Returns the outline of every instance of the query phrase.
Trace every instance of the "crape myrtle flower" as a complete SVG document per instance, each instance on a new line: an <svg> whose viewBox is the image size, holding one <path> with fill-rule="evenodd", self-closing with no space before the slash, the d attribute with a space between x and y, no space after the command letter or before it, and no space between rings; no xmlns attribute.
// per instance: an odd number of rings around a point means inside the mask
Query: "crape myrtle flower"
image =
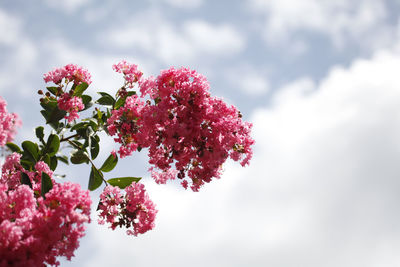
<svg viewBox="0 0 400 267"><path fill-rule="evenodd" d="M45 162L40 161L36 163L34 172L25 170L19 165L19 155L15 153L7 157L6 161L2 168L2 174L0 184L0 266L28 266L59 265L58 257L63 256L70 260L79 245L79 239L84 236L85 226L84 224L90 222L90 207L91 203L89 192L81 189L80 185L68 182L62 184L56 183L52 177L53 173ZM53 182L53 188L42 197L40 189L42 172L48 174ZM20 183L21 172L26 173L33 187Z"/></svg>
<svg viewBox="0 0 400 267"><path fill-rule="evenodd" d="M61 96L57 101L59 109L66 111L69 114L64 117L69 121L67 122L71 122L79 118L78 112L84 109L84 105L81 97L73 96L72 98L69 93L65 93L61 95Z"/></svg>
<svg viewBox="0 0 400 267"><path fill-rule="evenodd" d="M103 224L108 223L113 230L118 227L125 227L127 230L127 234L137 236L138 234L142 234L154 228L154 223L157 212L154 203L150 200L148 195L144 188L144 185L140 183L132 183L131 185L125 188L125 194L122 193L120 187L107 186L101 194L98 209L100 211L98 224Z"/></svg>
<svg viewBox="0 0 400 267"><path fill-rule="evenodd" d="M71 122L79 118L78 112L84 109L84 105L81 97L73 96L73 88L83 82L90 84L91 82L91 74L85 69L79 66L73 64L69 64L63 67L54 69L54 70L44 74L44 81L47 83L52 82L58 86L59 90L56 97L58 106L58 108L67 112L66 119ZM71 90L67 92L67 86L69 83L73 83Z"/></svg>
<svg viewBox="0 0 400 267"><path fill-rule="evenodd" d="M92 83L91 82L91 74L85 69L81 67L74 64L69 64L65 66L60 68L55 68L54 70L47 72L49 73L44 74L44 80L46 83L51 82L58 85L62 83L62 82L64 78L66 83L71 82L72 82L78 85L82 82L86 82L88 84Z"/></svg>
<svg viewBox="0 0 400 267"><path fill-rule="evenodd" d="M4 147L7 142L11 142L13 140L16 133L16 127L21 127L22 123L17 114L13 113L8 113L7 108L7 104L5 100L0 96L0 147Z"/></svg>
<svg viewBox="0 0 400 267"><path fill-rule="evenodd" d="M160 72L162 73L156 78L142 79L138 81L142 99L148 97L147 101L142 100L136 95L128 97L124 106L116 110L112 110L112 115L108 120L108 131L111 136L116 135L115 141L121 144L119 151L121 157L129 156L139 148L148 148L149 163L153 166L149 169L157 183L164 183L168 180L177 178L182 179L182 185L187 189L190 181L190 186L193 191L197 191L205 183L220 177L223 164L228 157L236 161L240 161L242 166L247 165L252 156L252 146L254 142L250 135L252 124L242 120L242 116L236 107L226 104L222 99L210 96L209 85L205 77L193 70L186 68L171 68Z"/></svg>

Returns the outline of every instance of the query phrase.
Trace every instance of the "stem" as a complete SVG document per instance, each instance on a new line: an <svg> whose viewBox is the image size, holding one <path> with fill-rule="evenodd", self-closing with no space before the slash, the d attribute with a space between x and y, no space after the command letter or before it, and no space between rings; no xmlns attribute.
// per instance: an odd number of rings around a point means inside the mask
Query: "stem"
<svg viewBox="0 0 400 267"><path fill-rule="evenodd" d="M61 142L68 141L69 139L79 136L79 134L75 134L74 135L64 138L64 137L59 141Z"/></svg>
<svg viewBox="0 0 400 267"><path fill-rule="evenodd" d="M108 183L104 178L103 173L98 170L98 169L95 165L93 161L87 156L87 158L92 165L101 175L100 175L103 181L107 186L108 184ZM82 151L82 149L78 146L74 144L74 143L68 140L67 141L68 143L77 149Z"/></svg>

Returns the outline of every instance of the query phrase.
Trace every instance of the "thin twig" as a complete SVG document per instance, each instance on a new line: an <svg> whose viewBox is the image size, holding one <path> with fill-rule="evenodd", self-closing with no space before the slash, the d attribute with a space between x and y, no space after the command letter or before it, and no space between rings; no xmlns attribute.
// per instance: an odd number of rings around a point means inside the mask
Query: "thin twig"
<svg viewBox="0 0 400 267"><path fill-rule="evenodd" d="M77 134L75 134L71 136L64 138L61 139L60 142L68 141L69 139L79 136L78 132Z"/></svg>
<svg viewBox="0 0 400 267"><path fill-rule="evenodd" d="M66 141L74 147L82 151L82 149L78 146L72 142L68 140ZM92 165L96 170L97 171L99 171L97 167L95 165L93 161L91 160L89 156L87 156L87 158ZM108 185L108 183L104 178L103 174L100 171L99 173L100 175L105 184Z"/></svg>

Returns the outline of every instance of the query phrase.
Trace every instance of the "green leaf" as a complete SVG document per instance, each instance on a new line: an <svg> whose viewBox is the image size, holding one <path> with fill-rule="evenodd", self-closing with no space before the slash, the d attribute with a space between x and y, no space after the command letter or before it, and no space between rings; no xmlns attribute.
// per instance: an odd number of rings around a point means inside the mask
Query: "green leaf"
<svg viewBox="0 0 400 267"><path fill-rule="evenodd" d="M6 143L6 146L13 152L22 153L22 152L18 145L17 145L13 143L9 142L10 143Z"/></svg>
<svg viewBox="0 0 400 267"><path fill-rule="evenodd" d="M67 113L65 112L67 111L61 110L57 107L53 109L49 115L49 117L46 123L49 124L54 128L52 124L56 125L58 126L57 122L62 119L66 116Z"/></svg>
<svg viewBox="0 0 400 267"><path fill-rule="evenodd" d="M102 117L103 114L101 110L98 109L97 112L97 119L101 121Z"/></svg>
<svg viewBox="0 0 400 267"><path fill-rule="evenodd" d="M41 113L44 117L46 119L46 123L51 125L53 128L57 129L58 125L58 121L65 117L67 111L61 110L58 107L57 101L54 99L46 99L39 104L45 109L41 111Z"/></svg>
<svg viewBox="0 0 400 267"><path fill-rule="evenodd" d="M44 143L44 127L42 126L40 126L35 129L35 133L38 139L43 143Z"/></svg>
<svg viewBox="0 0 400 267"><path fill-rule="evenodd" d="M118 160L118 156L114 157L114 155L110 154L108 158L105 161L101 167L100 170L104 172L109 172L114 169L114 168L117 164Z"/></svg>
<svg viewBox="0 0 400 267"><path fill-rule="evenodd" d="M114 98L113 97L108 95L109 96L103 96L96 101L97 104L104 105L112 106L115 102Z"/></svg>
<svg viewBox="0 0 400 267"><path fill-rule="evenodd" d="M57 100L53 99L46 99L48 98L44 99L44 100L40 102L40 105L47 111L51 111L55 108L57 107Z"/></svg>
<svg viewBox="0 0 400 267"><path fill-rule="evenodd" d="M81 96L82 100L82 101L84 105L85 106L83 110L85 110L89 108L94 104L92 100L92 97L88 95L83 95Z"/></svg>
<svg viewBox="0 0 400 267"><path fill-rule="evenodd" d="M51 157L55 155L58 151L60 146L60 140L57 134L51 134L48 138L46 146L45 145L44 153L48 154Z"/></svg>
<svg viewBox="0 0 400 267"><path fill-rule="evenodd" d="M50 158L50 164L49 166L52 171L54 171L56 168L58 164L58 158L55 156L54 156Z"/></svg>
<svg viewBox="0 0 400 267"><path fill-rule="evenodd" d="M130 185L134 182L136 182L136 183L141 180L141 177L120 177L116 178L108 179L107 181L110 185L117 186L122 189L123 189Z"/></svg>
<svg viewBox="0 0 400 267"><path fill-rule="evenodd" d="M82 151L83 150L75 150L72 154L70 159L71 163L76 164L88 163L88 158L87 153Z"/></svg>
<svg viewBox="0 0 400 267"><path fill-rule="evenodd" d="M49 92L56 96L59 90L59 88L57 87L46 87Z"/></svg>
<svg viewBox="0 0 400 267"><path fill-rule="evenodd" d="M119 98L116 102L114 106L115 109L118 109L125 104L126 98L127 97L122 97L124 98Z"/></svg>
<svg viewBox="0 0 400 267"><path fill-rule="evenodd" d="M35 163L29 160L21 159L20 162L23 168L27 170L31 170L33 167Z"/></svg>
<svg viewBox="0 0 400 267"><path fill-rule="evenodd" d="M50 116L50 112L46 110L41 110L40 112L45 119L47 124L47 120L48 121Z"/></svg>
<svg viewBox="0 0 400 267"><path fill-rule="evenodd" d="M64 155L62 156L57 156L57 159L64 163L68 165L69 164L68 157Z"/></svg>
<svg viewBox="0 0 400 267"><path fill-rule="evenodd" d="M98 156L100 148L99 145L99 143L96 138L92 137L90 137L91 141L90 150L92 160L93 160Z"/></svg>
<svg viewBox="0 0 400 267"><path fill-rule="evenodd" d="M73 146L82 148L83 144L80 142L76 140L69 140L71 141L67 141L72 144L73 144Z"/></svg>
<svg viewBox="0 0 400 267"><path fill-rule="evenodd" d="M31 161L36 163L39 158L39 151L38 146L37 144L30 141L25 141L22 143L22 147L24 150L24 156L26 156Z"/></svg>
<svg viewBox="0 0 400 267"><path fill-rule="evenodd" d="M100 94L102 96L108 96L112 98L113 98L111 95L105 92L98 92L98 94Z"/></svg>
<svg viewBox="0 0 400 267"><path fill-rule="evenodd" d="M51 179L49 175L44 172L42 172L41 181L41 193L42 197L45 197L45 194L50 191L53 187L53 184Z"/></svg>
<svg viewBox="0 0 400 267"><path fill-rule="evenodd" d="M116 102L114 106L115 109L118 109L125 104L127 97L137 94L136 93L135 91L128 91L126 96L124 97L119 98Z"/></svg>
<svg viewBox="0 0 400 267"><path fill-rule="evenodd" d="M87 127L88 123L86 122L81 122L79 123L78 123L71 127L71 131L73 131L79 129L85 129L83 128Z"/></svg>
<svg viewBox="0 0 400 267"><path fill-rule="evenodd" d="M50 165L50 156L47 154L45 154L42 159L49 167Z"/></svg>
<svg viewBox="0 0 400 267"><path fill-rule="evenodd" d="M25 184L29 186L31 188L32 188L32 184L30 179L28 175L26 173L22 172L21 173L21 184Z"/></svg>
<svg viewBox="0 0 400 267"><path fill-rule="evenodd" d="M88 84L84 82L83 82L76 86L76 87L72 96L78 96L78 97L82 96L83 92L88 88Z"/></svg>
<svg viewBox="0 0 400 267"><path fill-rule="evenodd" d="M92 165L91 171L89 179L89 182L88 189L92 191L96 189L102 184L103 180L103 175L101 171L96 168L96 167Z"/></svg>
<svg viewBox="0 0 400 267"><path fill-rule="evenodd" d="M89 124L92 128L92 130L96 131L98 129L98 125L97 120L93 119L95 118L89 118L91 119L86 119Z"/></svg>

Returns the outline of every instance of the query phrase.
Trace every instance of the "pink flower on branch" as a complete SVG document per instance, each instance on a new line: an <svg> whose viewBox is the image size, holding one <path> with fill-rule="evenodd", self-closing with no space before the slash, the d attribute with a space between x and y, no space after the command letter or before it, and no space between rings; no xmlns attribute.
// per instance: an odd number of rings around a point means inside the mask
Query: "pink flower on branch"
<svg viewBox="0 0 400 267"><path fill-rule="evenodd" d="M56 84L60 84L61 83L64 78L66 82L67 83L71 81L77 85L83 82L85 82L88 84L92 83L91 82L91 74L85 69L81 67L74 64L69 64L65 66L60 68L55 68L54 70L44 74L44 79L45 83L52 82Z"/></svg>
<svg viewBox="0 0 400 267"><path fill-rule="evenodd" d="M107 122L109 134L118 136L113 140L121 144L119 152L123 158L139 148L149 148L149 163L154 166L150 168L153 178L159 183L164 183L168 180L177 178L191 180L191 189L196 192L205 183L219 177L221 173L221 167L228 157L240 162L244 167L252 157L252 146L254 142L250 135L252 124L242 120L240 112L233 106L227 105L223 100L210 96L208 83L205 77L193 70L185 68L177 69L172 68L162 71L158 78L142 79L139 84L142 97L150 97L154 102L149 101L143 102L136 96L128 97L124 106L117 110L112 110L112 115ZM189 182L183 182L182 184L186 189Z"/></svg>
<svg viewBox="0 0 400 267"><path fill-rule="evenodd" d="M137 65L128 63L124 60L114 65L113 64L113 68L116 72L124 74L123 75L128 87L131 88L133 87L134 83L138 82L141 78L143 74L142 72L138 70Z"/></svg>
<svg viewBox="0 0 400 267"><path fill-rule="evenodd" d="M138 139L138 131L142 126L142 118L141 120L142 113L145 103L139 99L137 95L134 95L127 98L124 106L118 109L112 110L111 117L107 121L108 126L107 128L110 135L118 135L114 140L119 143L123 144L118 151L121 157L122 158L130 155L139 148ZM140 135L140 138L147 138L142 135Z"/></svg>
<svg viewBox="0 0 400 267"><path fill-rule="evenodd" d="M74 120L79 118L78 112L84 109L84 105L82 99L82 98L75 96L71 97L68 92L61 95L61 96L57 101L59 109L66 111L69 114L64 117L69 121L67 122L71 122Z"/></svg>
<svg viewBox="0 0 400 267"><path fill-rule="evenodd" d="M53 99L57 100L58 108L67 112L68 113L64 118L71 122L79 118L78 112L85 108L82 98L80 96L75 96L74 94L77 89L82 82L89 84L91 83L91 74L85 69L79 66L73 64L69 64L63 67L54 69L54 70L44 74L44 78L45 82L52 82L58 85L57 90L52 92L57 96L53 97L48 93L46 93L46 98ZM71 88L67 89L70 82L74 83ZM42 94L41 89L39 94Z"/></svg>
<svg viewBox="0 0 400 267"><path fill-rule="evenodd" d="M114 230L117 226L127 228L127 234L137 236L138 234L142 234L154 228L154 222L157 211L153 202L149 198L144 188L144 185L140 183L133 183L125 189L125 195L122 194L120 188L112 186L107 186L100 196L100 202L98 208L100 212L99 217L99 224L110 223L110 228Z"/></svg>
<svg viewBox="0 0 400 267"><path fill-rule="evenodd" d="M45 162L38 162L35 166L36 171L29 172L23 169L16 161L16 155L11 155L3 166L2 177L0 184L0 236L0 266L42 266L43 264L58 265L57 257L63 256L70 260L79 245L79 240L84 234L85 228L84 224L90 222L90 209L91 201L87 190L82 190L78 184L68 183L61 184L53 182L53 188L46 194L46 198L42 198L40 190L41 173L45 171L51 178L52 172ZM27 173L33 188L26 185L16 184L14 175L21 177L21 172ZM12 183L13 187L7 185Z"/></svg>
<svg viewBox="0 0 400 267"><path fill-rule="evenodd" d="M16 128L21 126L23 124L22 123L17 114L13 113L8 113L7 108L6 109L7 104L5 100L1 97L0 98L0 147L4 147L7 142L11 142L13 139L16 133Z"/></svg>
<svg viewBox="0 0 400 267"><path fill-rule="evenodd" d="M2 172L0 180L0 183L7 184L9 189L13 189L20 185L21 176L21 172L23 169L20 163L20 160L22 155L18 153L15 152L10 155L6 157L5 161L2 167Z"/></svg>
<svg viewBox="0 0 400 267"><path fill-rule="evenodd" d="M91 97L83 94L91 80L90 74L81 67L71 64L56 69L44 75L44 81L56 83L55 87L47 87L46 93L39 89L45 121L57 130L45 140L42 126L36 129L36 134L42 144L38 145L31 142L22 142L23 152L17 147L11 147L15 152L5 159L0 179L0 253L0 266L30 266L59 265L57 258L63 256L70 260L79 244L79 239L84 235L85 223L91 222L89 216L91 201L87 190L82 190L79 185L71 183L57 183L53 176L53 172L45 162L51 162L54 168L53 159L60 159L58 153L60 142L67 141L81 152L91 150L82 161L76 157L74 163L90 162L93 166L89 184L92 191L104 182L122 187L108 185L101 194L98 207L100 224L108 224L110 228L125 227L128 235L136 236L153 229L157 210L146 192L143 184L133 183L124 188L133 179L105 179L104 173L113 169L118 161L117 152L122 158L147 147L149 159L151 176L158 184L165 184L168 180L179 179L183 187L198 191L202 185L220 177L223 163L229 158L239 162L243 166L247 165L252 156L253 140L250 135L252 124L244 121L236 107L226 104L222 99L210 96L209 85L205 77L193 70L186 68L164 70L156 77L144 78L137 65L122 61L112 66L116 72L123 74L125 83L116 93L116 99L103 91L97 103L108 107L105 112L97 108L83 123L66 125L59 122L66 113L65 119L71 122L79 118L79 112L89 105ZM0 98L0 147L11 139L19 122L16 115L7 113L5 101ZM111 153L114 157L108 157L101 168L96 168L93 162L99 150L100 137L96 134L104 130L120 145L119 150ZM140 93L140 97L131 89L136 85ZM74 133L64 135L67 129Z"/></svg>

